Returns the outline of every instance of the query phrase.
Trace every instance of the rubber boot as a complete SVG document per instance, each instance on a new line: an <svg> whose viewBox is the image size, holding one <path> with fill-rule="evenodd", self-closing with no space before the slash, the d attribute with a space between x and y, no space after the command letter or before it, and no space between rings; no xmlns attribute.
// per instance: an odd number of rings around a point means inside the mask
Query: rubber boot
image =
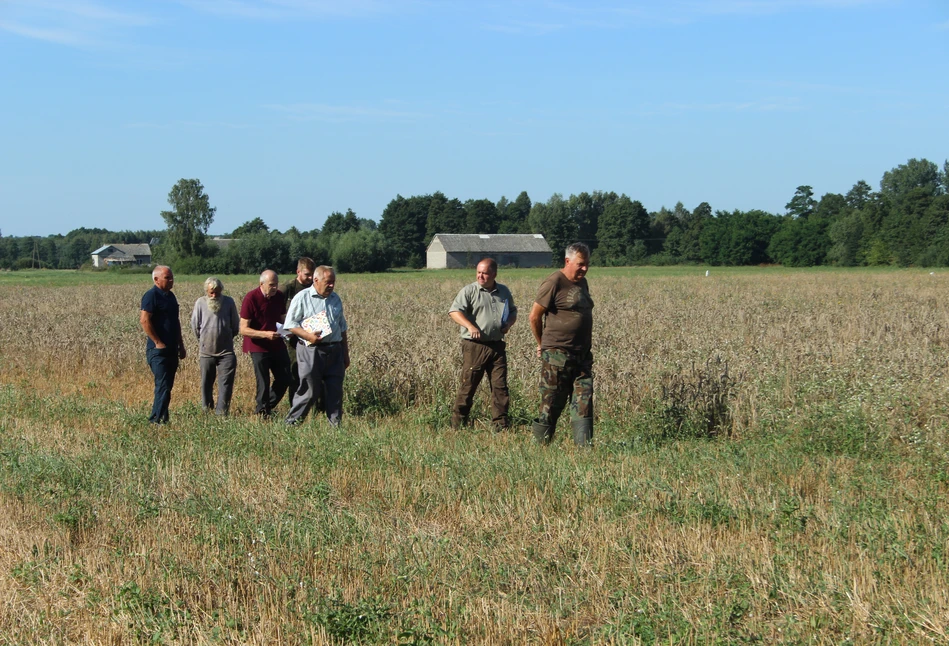
<svg viewBox="0 0 949 646"><path fill-rule="evenodd" d="M575 444L579 447L587 447L592 444L593 432L593 418L582 418L572 421L573 434Z"/></svg>
<svg viewBox="0 0 949 646"><path fill-rule="evenodd" d="M548 445L552 441L553 435L553 428L549 425L535 420L532 426L533 434L536 441L544 445Z"/></svg>

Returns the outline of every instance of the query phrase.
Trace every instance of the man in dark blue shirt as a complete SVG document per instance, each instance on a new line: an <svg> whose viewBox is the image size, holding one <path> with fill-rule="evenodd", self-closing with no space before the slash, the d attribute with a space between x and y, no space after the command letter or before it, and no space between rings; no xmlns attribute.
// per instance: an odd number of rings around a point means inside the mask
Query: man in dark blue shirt
<svg viewBox="0 0 949 646"><path fill-rule="evenodd" d="M169 266L155 266L152 275L155 286L142 297L141 304L140 323L147 337L146 350L146 358L154 377L155 385L153 405L149 421L154 424L168 423L170 398L179 361L185 358L186 352L181 331L178 302L172 291L174 280L173 274Z"/></svg>

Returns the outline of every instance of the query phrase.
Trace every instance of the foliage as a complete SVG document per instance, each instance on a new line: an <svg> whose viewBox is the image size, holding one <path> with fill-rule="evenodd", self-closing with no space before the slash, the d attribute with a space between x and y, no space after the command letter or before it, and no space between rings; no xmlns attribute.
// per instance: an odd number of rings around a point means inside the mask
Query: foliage
<svg viewBox="0 0 949 646"><path fill-rule="evenodd" d="M661 387L661 414L666 431L672 437L713 437L719 434L729 434L731 430L731 406L743 378L730 375L727 361L717 355L698 367L693 363L687 372L679 371L663 375Z"/></svg>
<svg viewBox="0 0 949 646"><path fill-rule="evenodd" d="M528 219L528 228L531 233L538 233L544 236L552 250L555 264L562 262L562 252L576 237L576 227L570 215L568 207L561 194L555 194L546 202L535 202L532 206Z"/></svg>
<svg viewBox="0 0 949 646"><path fill-rule="evenodd" d="M169 211L162 211L161 215L167 226L167 241L171 249L181 257L201 255L200 251L207 230L212 222L216 208L210 206L209 198L204 192L204 187L198 179L186 179L182 178L172 188L168 195L168 202L173 208Z"/></svg>
<svg viewBox="0 0 949 646"><path fill-rule="evenodd" d="M353 210L348 208L345 215L337 211L328 216L321 230L321 234L325 236L340 235L352 231L358 231L360 228L360 223L358 218Z"/></svg>
<svg viewBox="0 0 949 646"><path fill-rule="evenodd" d="M431 195L404 198L399 194L386 207L380 220L379 231L384 237L392 253L392 259L395 266L406 266L417 263L424 254L427 241L425 237L432 197Z"/></svg>
<svg viewBox="0 0 949 646"><path fill-rule="evenodd" d="M429 195L397 196L384 209L380 221L359 217L350 209L327 216L322 229L274 231L258 216L234 229L230 237L249 242L223 249L208 241L205 235L214 213L198 180L180 180L168 197L175 210L163 212L170 228L166 231L111 232L103 229L76 229L68 234L43 237L0 237L0 269L77 268L88 262L90 251L104 244L162 241L153 247L153 258L188 272L238 273L265 266L291 271L296 259L305 255L327 264L337 256L354 258L357 265L366 266L358 257L367 255L350 245L338 255L334 248L348 232L378 231L383 241L381 248L375 237L361 238L382 249L390 267L424 268L426 247L436 233L538 233L544 235L559 263L560 251L572 242L583 241L593 250L593 265L700 263L721 266L773 263L794 267L826 265L851 266L947 266L949 259L944 242L949 236L949 160L941 167L925 159L912 159L884 173L878 191L860 179L845 194L827 193L818 199L810 185L799 185L787 204L784 218L759 210L716 211L705 201L690 211L682 202L650 212L634 198L602 190L568 195L555 193L546 201L532 201L525 191L514 200L458 199L437 191ZM237 251L251 253L249 258L238 257Z"/></svg>
<svg viewBox="0 0 949 646"><path fill-rule="evenodd" d="M704 224L700 238L702 260L712 265L747 265L767 263L773 261L767 252L771 239L781 226L782 220L778 217L762 211L743 212L736 210L730 213L719 211Z"/></svg>
<svg viewBox="0 0 949 646"><path fill-rule="evenodd" d="M385 271L390 265L390 253L382 234L377 231L359 230L351 230L338 236L333 245L332 263L338 272L345 273L360 273Z"/></svg>
<svg viewBox="0 0 949 646"><path fill-rule="evenodd" d="M250 235L269 232L269 226L259 217L255 217L255 218L242 224L242 225L236 228L230 235L231 238L238 238Z"/></svg>

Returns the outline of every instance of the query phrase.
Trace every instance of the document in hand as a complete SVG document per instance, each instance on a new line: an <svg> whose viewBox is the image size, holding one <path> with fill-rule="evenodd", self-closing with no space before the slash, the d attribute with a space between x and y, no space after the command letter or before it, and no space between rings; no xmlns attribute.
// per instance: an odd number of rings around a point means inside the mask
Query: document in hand
<svg viewBox="0 0 949 646"><path fill-rule="evenodd" d="M333 331L325 311L321 311L314 315L306 318L302 321L301 325L306 331L315 333L319 331L321 339L327 338ZM305 341L306 345L313 345L309 342Z"/></svg>

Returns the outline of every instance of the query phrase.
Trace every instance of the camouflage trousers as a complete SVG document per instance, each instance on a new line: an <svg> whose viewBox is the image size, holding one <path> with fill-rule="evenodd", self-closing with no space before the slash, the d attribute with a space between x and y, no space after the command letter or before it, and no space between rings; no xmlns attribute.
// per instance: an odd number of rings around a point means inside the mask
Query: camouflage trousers
<svg viewBox="0 0 949 646"><path fill-rule="evenodd" d="M541 350L541 371L540 388L541 400L539 422L554 427L569 400L571 420L576 420L593 417L593 392L592 353L579 356L560 350Z"/></svg>

